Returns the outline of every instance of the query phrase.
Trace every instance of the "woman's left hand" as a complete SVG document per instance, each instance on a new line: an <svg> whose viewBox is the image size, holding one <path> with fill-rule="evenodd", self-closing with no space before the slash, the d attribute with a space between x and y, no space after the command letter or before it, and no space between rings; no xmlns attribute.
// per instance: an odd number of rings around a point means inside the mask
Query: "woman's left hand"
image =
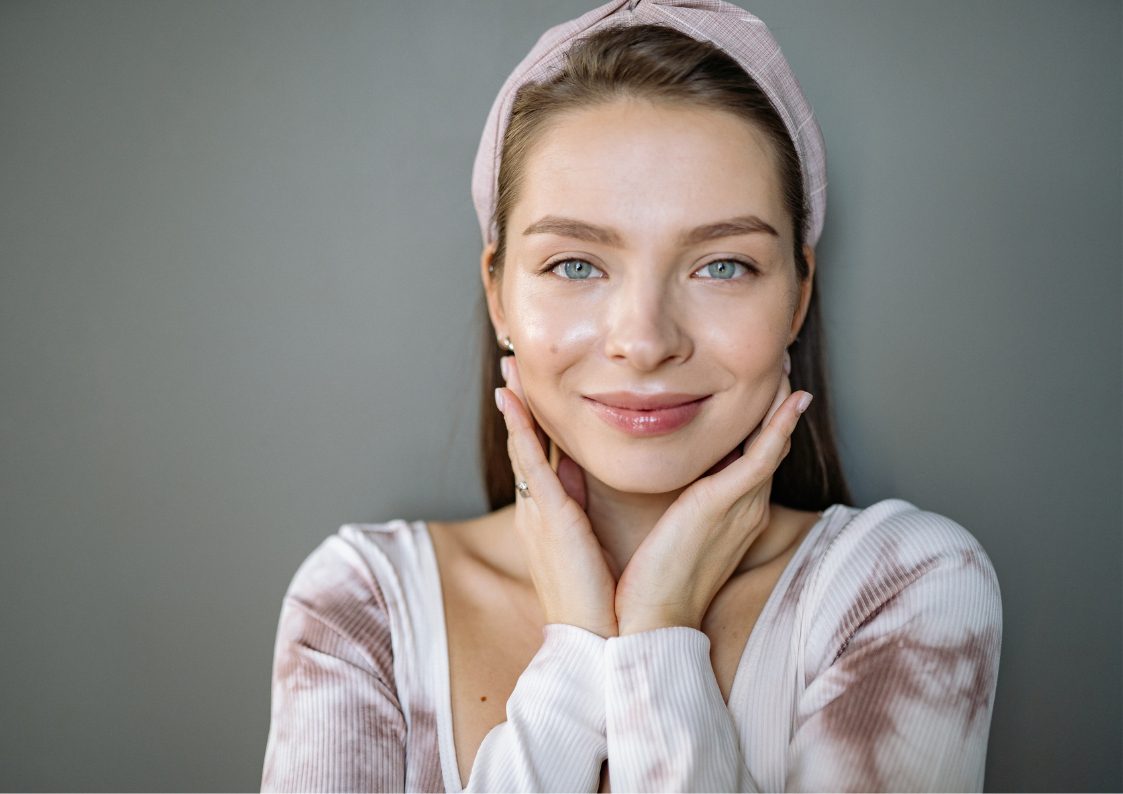
<svg viewBox="0 0 1123 794"><path fill-rule="evenodd" d="M634 553L617 582L615 606L620 636L666 626L688 626L699 629L713 597L726 583L761 532L768 526L772 476L791 447L790 438L802 413L796 405L809 392L801 391L793 395L786 370L768 414L745 442L743 454L727 463L723 460L679 495Z"/></svg>

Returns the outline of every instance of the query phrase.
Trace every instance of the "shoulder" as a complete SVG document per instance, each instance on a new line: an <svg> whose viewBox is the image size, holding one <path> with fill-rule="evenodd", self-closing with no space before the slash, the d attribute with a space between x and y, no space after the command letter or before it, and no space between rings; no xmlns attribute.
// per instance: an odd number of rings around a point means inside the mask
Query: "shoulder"
<svg viewBox="0 0 1123 794"><path fill-rule="evenodd" d="M349 523L323 539L302 561L291 578L283 599L279 636L304 644L312 636L333 635L332 642L343 641L354 647L368 666L387 668L394 605L402 600L402 581L416 576L419 557L420 533L424 531L420 523L396 519L379 523Z"/></svg>
<svg viewBox="0 0 1123 794"><path fill-rule="evenodd" d="M958 563L960 567L971 568L995 579L993 566L984 548L971 532L950 517L922 509L903 499L892 498L883 500L865 508L848 508L850 515L833 537L823 555L823 576L836 579L853 575L863 570L882 570L895 573L898 579L913 579L932 566Z"/></svg>
<svg viewBox="0 0 1123 794"><path fill-rule="evenodd" d="M336 532L323 539L301 562L292 578L285 597L304 602L309 606L328 607L340 601L353 601L384 588L383 574L397 571L416 563L421 529L416 522L395 519L379 523L351 523L342 525Z"/></svg>
<svg viewBox="0 0 1123 794"><path fill-rule="evenodd" d="M817 575L809 590L806 614L810 616L810 648L819 664L830 663L857 630L885 611L882 626L891 621L902 626L910 624L934 641L946 641L976 629L1001 636L1001 593L995 568L982 545L966 528L949 517L922 509L903 499L885 499L866 508L847 508L851 514L828 541L819 561Z"/></svg>

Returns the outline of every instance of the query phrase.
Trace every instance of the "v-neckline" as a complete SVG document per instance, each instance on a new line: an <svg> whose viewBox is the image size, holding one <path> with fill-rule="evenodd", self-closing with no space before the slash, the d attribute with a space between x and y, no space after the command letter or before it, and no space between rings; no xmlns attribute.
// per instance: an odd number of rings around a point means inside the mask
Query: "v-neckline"
<svg viewBox="0 0 1123 794"><path fill-rule="evenodd" d="M436 715L438 753L445 789L453 794L460 794L464 790L460 780L460 771L453 732L449 648L443 589L429 522L420 519L417 523L422 529L425 540L424 560L428 569L425 573L434 583L435 598L430 602L436 643L433 663L435 676L434 708ZM840 502L825 508L815 524L810 528L774 585L747 638L733 676L727 705L730 709L738 701L743 688L741 671L762 631L761 627L772 615L790 584L790 580L798 566L809 553L817 537L829 524Z"/></svg>

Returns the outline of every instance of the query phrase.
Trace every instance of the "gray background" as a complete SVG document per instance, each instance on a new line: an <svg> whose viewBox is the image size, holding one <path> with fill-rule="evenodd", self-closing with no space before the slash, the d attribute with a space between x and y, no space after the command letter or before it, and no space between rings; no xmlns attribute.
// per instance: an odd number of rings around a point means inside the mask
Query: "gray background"
<svg viewBox="0 0 1123 794"><path fill-rule="evenodd" d="M299 562L342 522L475 516L485 509L475 466L475 344L480 239L468 186L481 124L502 81L543 30L596 4L558 0L390 2L6 2L0 5L0 457L4 522L0 577L0 788L31 790L256 790L266 741L273 639L282 595ZM829 214L818 254L843 454L860 505L895 496L956 519L986 546L1001 579L1006 626L988 761L988 790L1117 790L1121 789L1121 12L1119 2L918 2L744 1L773 28L817 112L829 146Z"/></svg>

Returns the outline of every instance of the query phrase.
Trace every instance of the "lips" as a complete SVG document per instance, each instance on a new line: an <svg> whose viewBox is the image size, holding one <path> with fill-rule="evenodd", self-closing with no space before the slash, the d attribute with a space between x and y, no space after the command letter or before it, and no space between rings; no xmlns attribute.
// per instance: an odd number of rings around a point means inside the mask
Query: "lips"
<svg viewBox="0 0 1123 794"><path fill-rule="evenodd" d="M586 397L587 402L597 415L608 424L630 435L644 437L661 435L675 431L692 421L708 399L708 395L702 396L667 393L656 395L638 396L633 393L628 394L616 393L597 395L597 399ZM638 409L613 405L599 401L603 399L625 401L650 406L654 402L663 401L666 405Z"/></svg>
<svg viewBox="0 0 1123 794"><path fill-rule="evenodd" d="M608 406L638 411L647 411L678 406L699 400L709 395L671 392L641 393L637 392L618 391L585 395L591 399Z"/></svg>

